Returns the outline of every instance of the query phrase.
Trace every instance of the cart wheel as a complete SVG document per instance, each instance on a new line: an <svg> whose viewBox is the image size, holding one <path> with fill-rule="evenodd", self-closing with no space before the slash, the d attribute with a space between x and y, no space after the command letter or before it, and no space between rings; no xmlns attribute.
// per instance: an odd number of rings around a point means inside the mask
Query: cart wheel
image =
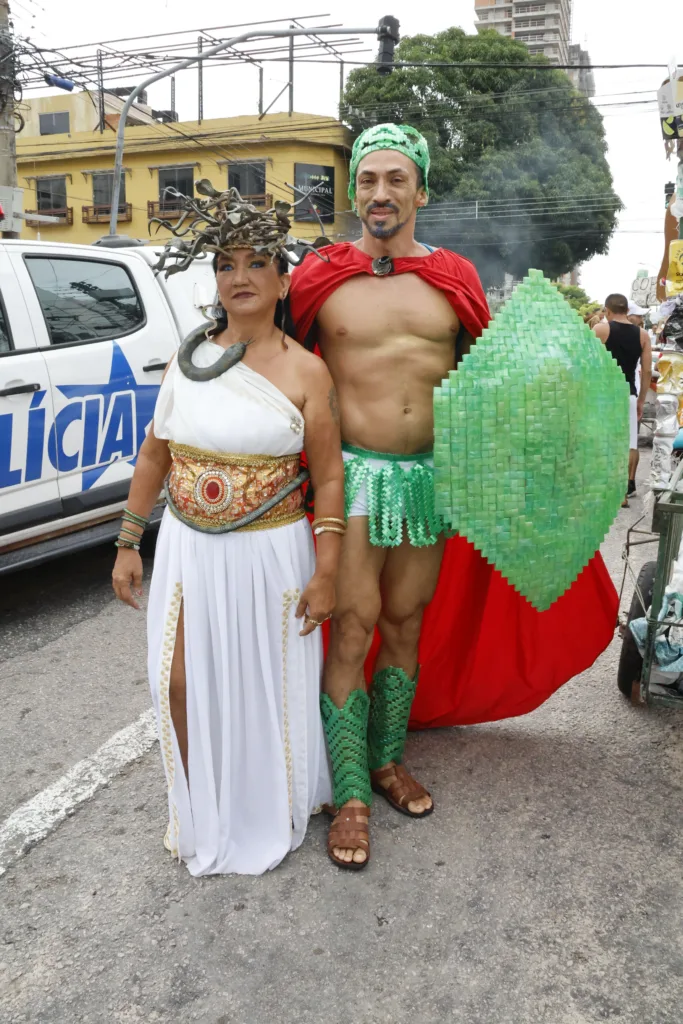
<svg viewBox="0 0 683 1024"><path fill-rule="evenodd" d="M643 661L631 631L627 628L623 639L617 677L618 687L622 694L629 699L636 699L639 695ZM657 564L655 560L647 563L641 568L637 582L637 588L633 596L628 616L627 623L644 616L651 603ZM639 590L647 607L644 610L638 596Z"/></svg>

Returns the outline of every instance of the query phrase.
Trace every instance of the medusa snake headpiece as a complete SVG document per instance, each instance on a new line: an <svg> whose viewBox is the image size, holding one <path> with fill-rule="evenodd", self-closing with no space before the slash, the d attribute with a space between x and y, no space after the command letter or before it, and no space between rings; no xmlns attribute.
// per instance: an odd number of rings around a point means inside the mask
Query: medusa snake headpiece
<svg viewBox="0 0 683 1024"><path fill-rule="evenodd" d="M293 206L283 201L276 201L273 207L267 210L259 209L242 199L238 191L233 188L220 192L205 178L194 183L196 190L203 198L187 197L173 188L166 192L176 200L180 214L169 217L154 217L149 220L150 229L153 224L167 228L175 237L166 244L154 270L165 271L166 276L185 270L197 259L208 253L225 253L238 248L249 248L259 253L267 253L273 258L279 257L296 266L300 261L293 251L294 244L316 253L320 239L315 243L290 238L289 233L291 225L289 215ZM169 267L165 266L170 260L174 261Z"/></svg>

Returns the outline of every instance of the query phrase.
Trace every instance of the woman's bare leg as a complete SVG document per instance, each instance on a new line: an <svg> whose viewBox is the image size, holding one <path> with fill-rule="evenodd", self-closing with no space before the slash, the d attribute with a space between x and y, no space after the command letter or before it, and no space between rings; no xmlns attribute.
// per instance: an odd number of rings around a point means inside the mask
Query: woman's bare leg
<svg viewBox="0 0 683 1024"><path fill-rule="evenodd" d="M182 762L186 778L189 783L188 760L188 738L186 692L185 648L184 637L184 605L182 603L177 624L176 639L171 667L169 691L169 700L171 715Z"/></svg>

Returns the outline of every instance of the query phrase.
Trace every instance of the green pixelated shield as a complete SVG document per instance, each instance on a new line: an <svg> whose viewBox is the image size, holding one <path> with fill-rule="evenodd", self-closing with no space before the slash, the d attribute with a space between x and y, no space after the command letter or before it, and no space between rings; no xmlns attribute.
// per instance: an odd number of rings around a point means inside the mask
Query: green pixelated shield
<svg viewBox="0 0 683 1024"><path fill-rule="evenodd" d="M462 535L539 611L545 610L568 589L599 548L623 500L627 478L629 438L629 388L618 365L589 328L540 271L531 271L459 366L435 391L435 484L437 512Z"/></svg>

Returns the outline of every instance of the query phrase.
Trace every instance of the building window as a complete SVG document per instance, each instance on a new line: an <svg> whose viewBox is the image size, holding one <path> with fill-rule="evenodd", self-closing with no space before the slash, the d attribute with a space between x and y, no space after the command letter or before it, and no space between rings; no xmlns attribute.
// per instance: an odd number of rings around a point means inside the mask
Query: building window
<svg viewBox="0 0 683 1024"><path fill-rule="evenodd" d="M38 297L52 345L112 339L132 332L145 322L145 314L138 294L126 269L121 265L98 260L26 256L26 264Z"/></svg>
<svg viewBox="0 0 683 1024"><path fill-rule="evenodd" d="M93 200L93 204L97 207L111 207L113 186L113 172L100 172L92 174ZM125 173L122 171L119 198L119 212L123 212L126 202Z"/></svg>
<svg viewBox="0 0 683 1024"><path fill-rule="evenodd" d="M33 227L49 226L56 223L65 224L73 224L73 207L67 207L66 175L53 175L35 178L36 202L36 209L24 211L26 223ZM48 221L38 221L32 219L31 214L47 216L55 219Z"/></svg>
<svg viewBox="0 0 683 1024"><path fill-rule="evenodd" d="M69 133L70 129L70 121L68 112L59 112L55 113L43 113L39 114L39 129L40 135L63 134Z"/></svg>
<svg viewBox="0 0 683 1024"><path fill-rule="evenodd" d="M265 161L258 161L248 162L230 163L228 170L228 187L237 189L242 198L253 203L265 203L266 181L266 166Z"/></svg>
<svg viewBox="0 0 683 1024"><path fill-rule="evenodd" d="M66 208L67 204L66 181L66 176L43 177L36 180L37 208L38 212L46 212L52 210L62 210Z"/></svg>
<svg viewBox="0 0 683 1024"><path fill-rule="evenodd" d="M12 338L2 299L0 296L0 353L4 353L12 351L14 347L12 342Z"/></svg>
<svg viewBox="0 0 683 1024"><path fill-rule="evenodd" d="M174 190L188 197L194 197L194 167L165 167L158 170L159 190L159 206L161 211L168 210L177 210L179 201L170 193L166 191L169 189Z"/></svg>

